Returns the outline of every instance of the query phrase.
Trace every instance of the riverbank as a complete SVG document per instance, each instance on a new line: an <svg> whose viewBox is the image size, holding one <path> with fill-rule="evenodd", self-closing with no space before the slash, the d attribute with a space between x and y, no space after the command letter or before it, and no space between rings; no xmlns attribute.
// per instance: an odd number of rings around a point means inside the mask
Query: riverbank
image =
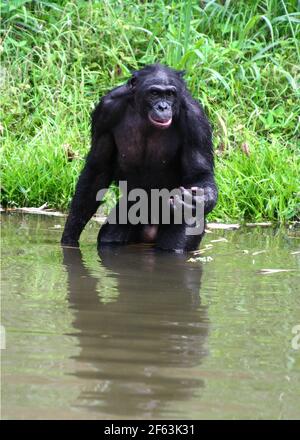
<svg viewBox="0 0 300 440"><path fill-rule="evenodd" d="M46 204L40 207L28 207L10 208L4 209L0 206L0 213L9 214L41 215L42 216L53 217L66 218L68 213L57 211L52 208L47 208ZM206 231L221 230L237 230L242 227L251 228L276 228L280 226L280 223L270 222L250 222L236 223L206 222ZM94 216L90 219L102 225L106 221L107 217L100 212L97 212ZM300 226L300 221L291 221L286 225L290 229L298 229Z"/></svg>

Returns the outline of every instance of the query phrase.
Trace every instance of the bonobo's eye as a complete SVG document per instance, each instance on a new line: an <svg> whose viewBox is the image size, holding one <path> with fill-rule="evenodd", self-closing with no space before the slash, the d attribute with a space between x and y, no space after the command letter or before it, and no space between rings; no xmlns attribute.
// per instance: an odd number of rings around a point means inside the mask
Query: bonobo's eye
<svg viewBox="0 0 300 440"><path fill-rule="evenodd" d="M167 97L171 97L175 96L176 93L175 90L171 89L166 91L166 95Z"/></svg>
<svg viewBox="0 0 300 440"><path fill-rule="evenodd" d="M152 97L158 97L159 96L159 92L155 90L151 90L150 94L151 94Z"/></svg>

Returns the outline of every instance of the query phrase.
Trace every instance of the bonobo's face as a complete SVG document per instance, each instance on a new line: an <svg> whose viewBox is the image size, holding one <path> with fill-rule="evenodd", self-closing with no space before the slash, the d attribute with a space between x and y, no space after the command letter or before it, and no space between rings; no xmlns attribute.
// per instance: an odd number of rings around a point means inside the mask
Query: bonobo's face
<svg viewBox="0 0 300 440"><path fill-rule="evenodd" d="M165 66L157 65L146 66L144 69L134 72L132 77L128 82L128 86L134 93L134 104L137 111L147 125L159 129L166 129L171 126L172 122L178 117L183 94L185 89L185 84L182 78L184 72L176 71Z"/></svg>
<svg viewBox="0 0 300 440"><path fill-rule="evenodd" d="M169 127L172 123L172 119L175 111L177 92L175 85L169 85L153 84L146 89L145 94L145 102L147 110L147 115L149 120L152 125L156 127L161 129L165 129Z"/></svg>

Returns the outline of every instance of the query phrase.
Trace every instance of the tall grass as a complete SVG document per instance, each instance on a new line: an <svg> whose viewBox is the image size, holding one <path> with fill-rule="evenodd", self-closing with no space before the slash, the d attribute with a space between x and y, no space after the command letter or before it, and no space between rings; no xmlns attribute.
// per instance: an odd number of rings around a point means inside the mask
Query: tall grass
<svg viewBox="0 0 300 440"><path fill-rule="evenodd" d="M297 0L201 1L160 0L154 1L113 0L91 1L59 0L51 1L1 0L2 10L1 38L2 60L0 75L1 84L2 178L2 203L6 205L40 205L45 202L57 208L67 208L85 155L89 147L89 115L95 103L108 89L123 82L133 69L158 61L186 71L186 80L194 96L202 102L214 128L214 143L216 151L216 172L220 195L219 203L210 218L226 220L263 219L286 221L299 215L299 133L300 125L299 84L300 58L299 45L300 13Z"/></svg>

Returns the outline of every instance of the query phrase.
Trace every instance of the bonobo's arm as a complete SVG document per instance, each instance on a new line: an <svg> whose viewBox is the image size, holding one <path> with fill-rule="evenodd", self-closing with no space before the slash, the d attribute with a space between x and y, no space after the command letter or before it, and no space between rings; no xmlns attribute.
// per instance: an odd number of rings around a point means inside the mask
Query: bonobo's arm
<svg viewBox="0 0 300 440"><path fill-rule="evenodd" d="M114 126L122 117L129 101L133 95L133 87L128 83L114 89L104 96L96 107L92 115L92 144L91 149L86 159L86 163L78 181L61 241L62 245L74 246L78 246L78 240L83 229L92 216L96 211L100 204L96 199L97 192L102 189L109 187L113 177L113 168L115 152L115 144L111 133Z"/></svg>
<svg viewBox="0 0 300 440"><path fill-rule="evenodd" d="M115 145L111 134L103 134L94 142L90 151L87 157L85 165L77 183L75 194L72 200L68 217L65 226L61 241L62 245L71 246L78 246L78 240L83 229L92 216L96 211L100 204L96 199L97 192L102 189L106 188L110 185L112 178L112 164Z"/></svg>
<svg viewBox="0 0 300 440"><path fill-rule="evenodd" d="M180 116L180 123L181 133L183 140L182 165L182 186L186 188L199 187L204 190L204 213L207 214L213 209L216 204L218 193L214 177L214 164L212 140L212 133L210 125L200 105L190 96L188 92L184 92Z"/></svg>

